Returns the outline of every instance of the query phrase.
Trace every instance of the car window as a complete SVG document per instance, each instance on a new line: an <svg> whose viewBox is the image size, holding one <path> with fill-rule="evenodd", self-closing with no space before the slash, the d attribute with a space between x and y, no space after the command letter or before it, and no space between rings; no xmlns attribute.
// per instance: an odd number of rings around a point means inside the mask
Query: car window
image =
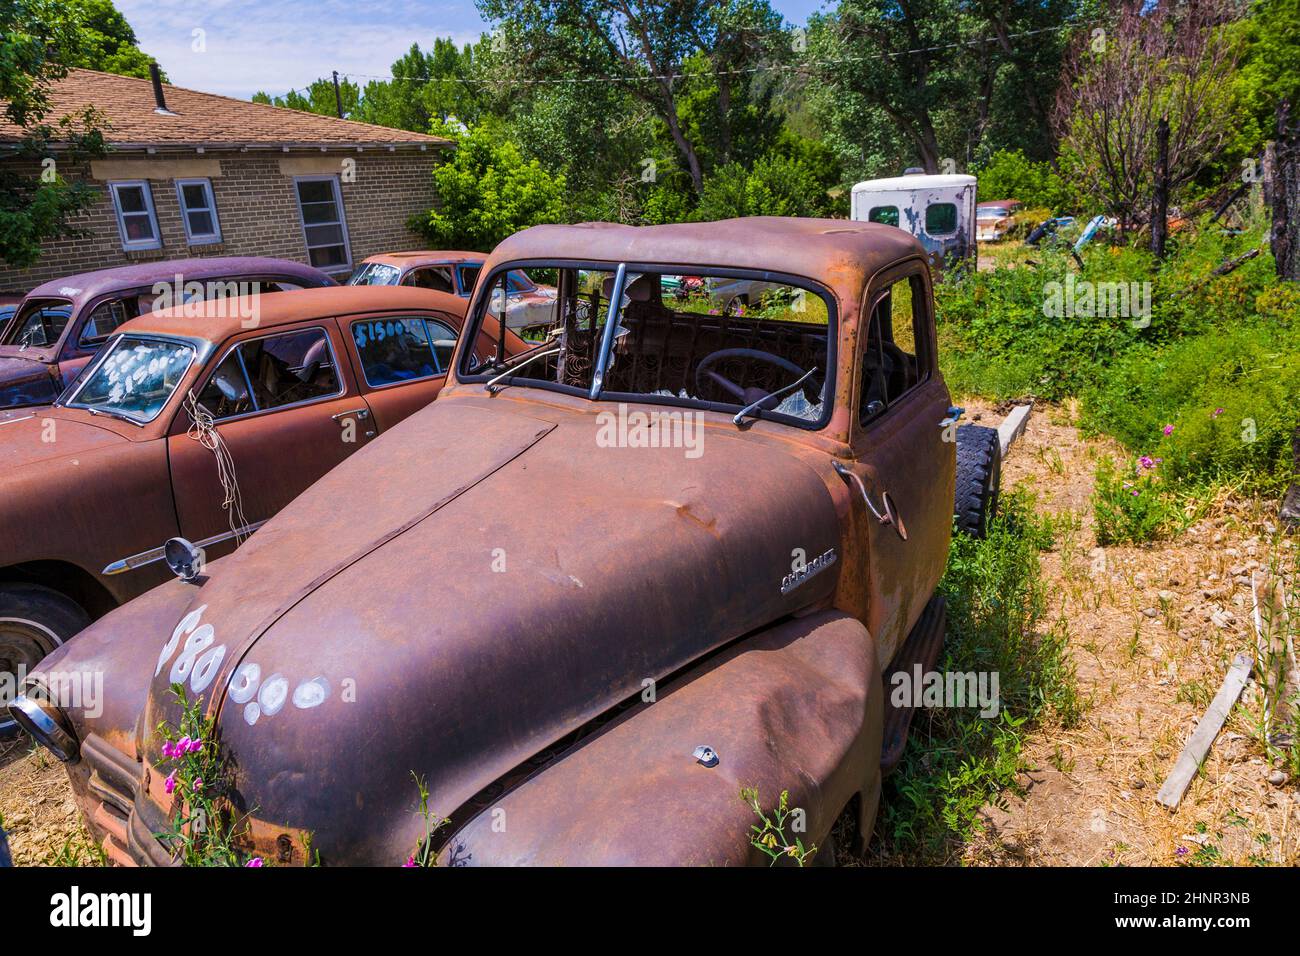
<svg viewBox="0 0 1300 956"><path fill-rule="evenodd" d="M450 267L424 267L411 270L402 280L402 284L419 288L423 288L452 294L453 290L451 271Z"/></svg>
<svg viewBox="0 0 1300 956"><path fill-rule="evenodd" d="M467 296L471 294L479 274L481 270L481 266L475 265L470 266L462 266L458 267L460 287L462 295Z"/></svg>
<svg viewBox="0 0 1300 956"><path fill-rule="evenodd" d="M426 323L437 361L439 371L443 373L447 372L450 366L458 334L450 327L440 322L428 319Z"/></svg>
<svg viewBox="0 0 1300 956"><path fill-rule="evenodd" d="M263 411L341 394L341 388L327 334L321 329L308 329L248 341L240 344L224 359L200 393L199 401L218 419L255 411Z"/></svg>
<svg viewBox="0 0 1300 956"><path fill-rule="evenodd" d="M899 211L897 206L879 206L871 209L868 215L868 221L898 227L899 223Z"/></svg>
<svg viewBox="0 0 1300 956"><path fill-rule="evenodd" d="M881 414L924 379L924 372L918 350L926 317L924 310L925 292L920 278L914 276L895 281L872 310L861 366L860 420L864 425Z"/></svg>
<svg viewBox="0 0 1300 956"><path fill-rule="evenodd" d="M70 317L72 308L70 303L54 303L38 301L24 304L17 317L8 327L2 344L37 348L53 346L59 341Z"/></svg>
<svg viewBox="0 0 1300 956"><path fill-rule="evenodd" d="M955 204L949 203L933 203L927 206L925 220L925 230L928 235L937 237L954 234L957 229L957 208Z"/></svg>
<svg viewBox="0 0 1300 956"><path fill-rule="evenodd" d="M437 375L440 370L425 320L420 317L373 319L352 322L351 331L367 384L376 387Z"/></svg>
<svg viewBox="0 0 1300 956"><path fill-rule="evenodd" d="M397 285L401 277L401 271L397 267L383 263L362 263L355 271L347 281L347 285L355 286L366 285Z"/></svg>
<svg viewBox="0 0 1300 956"><path fill-rule="evenodd" d="M123 298L110 299L100 303L94 308L82 329L78 345L84 347L99 347L120 325L139 314L139 307L135 296Z"/></svg>

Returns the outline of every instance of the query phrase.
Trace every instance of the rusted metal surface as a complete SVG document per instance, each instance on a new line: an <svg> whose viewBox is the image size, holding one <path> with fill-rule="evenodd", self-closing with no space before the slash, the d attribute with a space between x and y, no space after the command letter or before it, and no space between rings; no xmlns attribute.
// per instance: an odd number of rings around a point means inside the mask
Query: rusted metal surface
<svg viewBox="0 0 1300 956"><path fill-rule="evenodd" d="M410 288L331 288L269 294L258 301L256 325L247 322L241 304L201 302L180 313L164 310L123 323L119 334L181 336L200 344L201 357L188 369L162 413L143 426L81 408L60 405L0 411L0 587L21 582L52 588L93 617L168 580L167 565L149 556L169 538L181 534L195 541L224 536L207 550L212 560L234 548L222 484L212 451L189 435L192 422L183 402L188 391L199 392L230 349L245 340L301 328L324 330L332 346L343 393L294 407L274 408L219 423L217 429L231 454L247 520L252 526L268 518L377 433L385 431L436 397L446 378L442 373L373 389L365 381L350 323L427 316L460 333L466 304L458 297ZM124 725L118 724L107 735L125 733ZM109 663L95 655L96 668Z"/></svg>
<svg viewBox="0 0 1300 956"><path fill-rule="evenodd" d="M445 852L459 863L753 863L741 786L757 786L770 803L786 788L808 818L807 842L819 842L855 795L868 832L879 796L883 670L920 617L943 569L951 523L953 449L939 428L949 397L936 365L931 312L917 349L925 380L868 427L858 417L865 316L889 282L912 276L929 305L930 288L921 245L892 227L834 221L759 219L645 228L597 225L529 229L497 247L484 271L540 260L658 264L696 275L713 266L804 277L831 296L837 318L832 412L821 429L807 430L760 419L738 429L729 413L699 411L707 453L693 459L670 447L611 454L594 439L609 403L542 389L509 388L491 396L481 382L451 382L439 399L329 472L195 585L168 584L100 621L51 657L50 667L110 666L121 701L98 720L72 714L79 735L134 743L117 749L138 763L125 826L128 854L155 863L156 850L132 845L131 835L172 809L156 789L160 723L180 716L167 687L178 681L216 718L236 776L236 806L252 813L252 839L263 854L308 833L325 863L397 864L422 834L411 773L428 780L431 809L455 821ZM872 517L833 465L853 470L874 496L888 491L908 529L907 541ZM105 760L93 748L68 772L98 837L119 839L92 816L99 801L82 766ZM719 766L706 769L690 756L703 743L720 753Z"/></svg>
<svg viewBox="0 0 1300 956"><path fill-rule="evenodd" d="M21 312L25 304L38 302L67 307L71 315L57 340L40 345L0 344L0 408L51 403L99 349L82 341L82 332L92 312L104 302L129 294L149 294L158 283L171 285L192 283L258 281L291 283L306 288L333 286L335 281L319 270L288 260L260 257L216 257L143 263L64 277L36 287L19 303L14 319L0 322L0 334Z"/></svg>

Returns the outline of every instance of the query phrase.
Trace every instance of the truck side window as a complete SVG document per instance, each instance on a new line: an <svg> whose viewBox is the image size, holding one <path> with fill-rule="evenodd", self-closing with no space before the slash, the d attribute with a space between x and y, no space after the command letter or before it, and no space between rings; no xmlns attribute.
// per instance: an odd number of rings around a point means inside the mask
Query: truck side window
<svg viewBox="0 0 1300 956"><path fill-rule="evenodd" d="M882 414L923 379L922 368L918 355L918 342L922 335L924 291L920 278L915 276L895 281L877 301L871 312L862 365L862 387L860 405L860 423L865 424Z"/></svg>

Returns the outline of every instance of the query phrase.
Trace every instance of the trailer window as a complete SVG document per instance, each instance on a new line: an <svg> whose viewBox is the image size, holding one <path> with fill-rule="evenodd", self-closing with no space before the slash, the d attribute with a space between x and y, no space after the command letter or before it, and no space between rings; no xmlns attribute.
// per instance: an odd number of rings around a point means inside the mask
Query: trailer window
<svg viewBox="0 0 1300 956"><path fill-rule="evenodd" d="M899 209L895 206L878 206L871 209L868 216L868 221L898 227L899 225Z"/></svg>
<svg viewBox="0 0 1300 956"><path fill-rule="evenodd" d="M926 208L925 229L926 233L933 237L947 236L953 234L957 231L957 208L955 204L949 203L932 203Z"/></svg>

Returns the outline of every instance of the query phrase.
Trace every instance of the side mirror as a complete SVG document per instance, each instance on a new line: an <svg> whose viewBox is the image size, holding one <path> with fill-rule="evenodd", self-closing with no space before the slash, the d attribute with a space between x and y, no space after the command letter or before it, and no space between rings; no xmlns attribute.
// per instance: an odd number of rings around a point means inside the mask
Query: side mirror
<svg viewBox="0 0 1300 956"><path fill-rule="evenodd" d="M204 560L203 550L183 537L174 537L167 540L164 546L164 558L168 566L181 581L190 582L196 579L202 571Z"/></svg>

